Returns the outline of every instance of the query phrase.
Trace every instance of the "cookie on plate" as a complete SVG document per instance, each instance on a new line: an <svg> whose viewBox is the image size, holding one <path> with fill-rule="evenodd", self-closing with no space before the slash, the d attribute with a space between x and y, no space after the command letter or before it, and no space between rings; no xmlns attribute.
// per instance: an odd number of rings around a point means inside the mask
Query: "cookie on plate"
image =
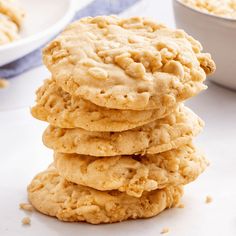
<svg viewBox="0 0 236 236"><path fill-rule="evenodd" d="M10 20L8 16L1 14L0 15L0 45L8 43L13 41L19 38L19 30L16 24Z"/></svg>
<svg viewBox="0 0 236 236"><path fill-rule="evenodd" d="M110 109L98 106L82 98L72 96L57 85L54 79L46 80L43 85L38 90L36 104L31 111L33 116L38 119L46 121L55 126L63 128L73 128L77 127L92 131L121 131L131 129L148 123L157 119L165 116L172 112L176 108L178 104L174 104L173 106L169 106L154 110L140 111L124 110Z"/></svg>
<svg viewBox="0 0 236 236"><path fill-rule="evenodd" d="M199 42L188 35L183 31L171 29L146 18L135 17L122 19L115 16L99 16L94 18L90 17L84 18L71 24L55 39L43 50L43 59L45 64L50 70L60 86L66 91L72 95L86 99L100 106L116 109L126 109L139 110L158 109L175 104L196 95L207 87L203 83L207 74L213 73L215 69L215 65L210 55L201 52L202 48Z"/></svg>
<svg viewBox="0 0 236 236"><path fill-rule="evenodd" d="M51 167L50 168L36 176L28 187L28 194L31 204L39 211L47 215L54 216L63 221L85 221L94 224L118 222L129 219L146 218L154 216L163 211L164 209L173 207L178 204L183 192L182 186L169 187L161 190L157 190L150 192L146 192L139 198L133 197L118 191L100 191L87 187L77 185L67 181L59 175L55 168Z"/></svg>
<svg viewBox="0 0 236 236"><path fill-rule="evenodd" d="M152 191L156 189L161 189L166 187L186 184L196 179L205 169L208 163L202 154L196 150L193 145L189 144L170 151L164 152L159 154L136 155L125 156L101 157L88 156L76 154L72 154L54 153L54 164L60 175L69 181L82 185L91 187L98 190L118 190L132 196L139 197L146 191Z"/></svg>
<svg viewBox="0 0 236 236"><path fill-rule="evenodd" d="M0 0L0 14L2 14L8 16L11 21L15 23L18 27L19 29L22 25L25 14L23 10L19 5L18 1L16 0Z"/></svg>
<svg viewBox="0 0 236 236"><path fill-rule="evenodd" d="M154 154L177 148L182 145L190 142L194 136L196 136L202 129L204 124L202 120L188 108L182 105L180 105L174 112L164 118L156 120L140 127L121 132L92 132L79 128L69 129L61 128L50 125L48 127L45 131L43 137L43 141L46 146L58 152L67 153L75 153L94 156L105 156L128 155L141 153L142 154Z"/></svg>

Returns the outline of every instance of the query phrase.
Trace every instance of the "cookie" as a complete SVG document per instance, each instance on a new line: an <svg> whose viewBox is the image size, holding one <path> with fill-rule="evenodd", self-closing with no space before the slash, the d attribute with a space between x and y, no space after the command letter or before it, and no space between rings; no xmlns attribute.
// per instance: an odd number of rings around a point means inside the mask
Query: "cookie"
<svg viewBox="0 0 236 236"><path fill-rule="evenodd" d="M177 148L182 145L190 142L192 138L198 134L202 129L204 124L202 120L188 108L181 105L172 113L164 118L154 121L143 126L126 131L120 132L91 132L80 128L68 129L63 129L50 125L45 131L43 137L43 141L46 146L58 152L67 153L75 153L94 156L105 156L128 155L136 154L140 153L145 154L153 154L163 152L172 149Z"/></svg>
<svg viewBox="0 0 236 236"><path fill-rule="evenodd" d="M43 58L44 62L61 87L73 96L78 96L88 100L97 105L114 109L124 109L139 110L158 109L175 104L196 95L207 87L203 83L207 74L213 73L215 69L215 65L209 54L201 53L202 48L199 42L195 40L183 31L171 29L146 18L135 17L123 19L113 16L99 16L94 18L90 17L84 18L71 24L65 29L63 33L46 46L43 52Z"/></svg>
<svg viewBox="0 0 236 236"><path fill-rule="evenodd" d="M117 191L98 191L94 189L71 183L60 177L55 169L51 168L35 176L28 188L28 194L31 204L39 211L47 215L54 216L63 221L85 221L94 224L118 222L129 219L146 218L155 216L164 210L164 209L173 207L177 205L183 193L183 190L181 186L170 187L160 190L144 193L140 198L136 198Z"/></svg>
<svg viewBox="0 0 236 236"><path fill-rule="evenodd" d="M25 14L23 10L19 5L18 1L14 0L0 0L0 14L2 14L8 16L11 20L11 21L15 23L18 27L19 29L22 26L23 22L23 21Z"/></svg>
<svg viewBox="0 0 236 236"><path fill-rule="evenodd" d="M118 190L131 196L140 197L144 191L152 191L156 189L161 189L166 187L186 184L196 179L205 169L208 163L202 154L197 151L193 146L189 144L169 151L158 154L137 155L105 157L98 157L75 154L54 153L54 164L60 175L69 181L82 185L91 187L101 191L110 190Z"/></svg>
<svg viewBox="0 0 236 236"><path fill-rule="evenodd" d="M13 41L19 38L19 30L16 24L9 19L10 18L2 14L0 14L0 45L8 43Z"/></svg>
<svg viewBox="0 0 236 236"><path fill-rule="evenodd" d="M111 109L100 107L88 101L78 97L74 97L57 86L56 81L52 79L45 81L43 86L38 89L36 105L32 108L31 113L35 118L46 121L55 126L63 128L73 128L77 127L92 131L121 131L131 129L148 123L152 121L165 116L172 112L176 108L177 104L169 107L164 107L161 109L142 111L123 110Z"/></svg>

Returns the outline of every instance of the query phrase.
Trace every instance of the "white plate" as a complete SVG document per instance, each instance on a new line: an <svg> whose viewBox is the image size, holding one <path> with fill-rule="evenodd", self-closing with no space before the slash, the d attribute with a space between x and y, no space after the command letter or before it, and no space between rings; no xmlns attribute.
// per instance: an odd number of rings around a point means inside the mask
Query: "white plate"
<svg viewBox="0 0 236 236"><path fill-rule="evenodd" d="M69 0L20 0L20 3L26 12L26 16L21 34L21 38L11 43L0 46L0 66L6 64L15 60L23 56L37 48L46 42L52 37L57 34L60 30L66 26L72 18L75 12L73 1Z"/></svg>

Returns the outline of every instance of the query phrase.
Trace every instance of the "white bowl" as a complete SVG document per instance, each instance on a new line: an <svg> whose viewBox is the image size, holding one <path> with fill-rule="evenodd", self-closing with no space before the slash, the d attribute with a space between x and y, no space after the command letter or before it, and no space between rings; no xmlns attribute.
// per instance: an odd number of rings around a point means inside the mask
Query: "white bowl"
<svg viewBox="0 0 236 236"><path fill-rule="evenodd" d="M199 11L189 7L182 3L178 0L173 0L173 4L176 26L183 29L192 36L201 42L205 51L210 53L216 63L216 71L213 76L208 77L213 80L212 81L216 83L227 87L231 89L236 89L236 19L230 19L216 16Z"/></svg>
<svg viewBox="0 0 236 236"><path fill-rule="evenodd" d="M11 43L0 46L0 66L4 65L17 59L27 54L45 43L54 36L63 28L69 23L73 16L75 12L74 5L73 1L69 0L21 0L20 2L23 8L26 12L26 16L21 34L21 38Z"/></svg>

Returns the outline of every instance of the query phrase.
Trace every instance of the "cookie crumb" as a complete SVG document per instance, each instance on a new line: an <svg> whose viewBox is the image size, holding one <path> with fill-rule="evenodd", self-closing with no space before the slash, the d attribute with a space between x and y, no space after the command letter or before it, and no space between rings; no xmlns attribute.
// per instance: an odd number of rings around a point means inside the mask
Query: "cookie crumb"
<svg viewBox="0 0 236 236"><path fill-rule="evenodd" d="M9 82L5 79L4 78L0 78L0 89L3 88L5 88L9 86Z"/></svg>
<svg viewBox="0 0 236 236"><path fill-rule="evenodd" d="M208 204L212 202L213 201L212 197L208 195L207 197L206 195L205 203Z"/></svg>
<svg viewBox="0 0 236 236"><path fill-rule="evenodd" d="M179 203L177 206L177 208L184 208L186 206L182 203Z"/></svg>
<svg viewBox="0 0 236 236"><path fill-rule="evenodd" d="M31 223L31 219L28 217L24 217L22 220L22 224L25 225L30 225Z"/></svg>
<svg viewBox="0 0 236 236"><path fill-rule="evenodd" d="M19 208L23 210L32 212L34 209L32 205L28 203L20 203L19 206Z"/></svg>
<svg viewBox="0 0 236 236"><path fill-rule="evenodd" d="M161 234L164 234L169 233L170 229L169 231L169 228L166 227L162 229Z"/></svg>

